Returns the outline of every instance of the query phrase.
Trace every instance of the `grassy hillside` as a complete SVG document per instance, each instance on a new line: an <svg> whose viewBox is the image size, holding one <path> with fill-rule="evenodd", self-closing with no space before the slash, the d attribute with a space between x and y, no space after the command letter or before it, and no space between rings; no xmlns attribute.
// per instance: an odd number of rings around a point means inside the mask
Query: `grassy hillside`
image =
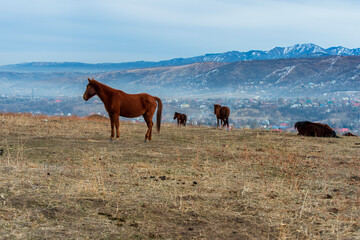
<svg viewBox="0 0 360 240"><path fill-rule="evenodd" d="M0 234L3 238L42 239L192 239L360 239L360 139L351 137L338 139L320 138L305 138L293 134L251 130L236 130L230 131L201 127L179 127L171 125L163 125L160 134L154 134L151 143L143 143L146 128L144 124L121 123L121 140L109 142L110 130L108 121L99 119L33 117L28 115L0 115Z"/></svg>

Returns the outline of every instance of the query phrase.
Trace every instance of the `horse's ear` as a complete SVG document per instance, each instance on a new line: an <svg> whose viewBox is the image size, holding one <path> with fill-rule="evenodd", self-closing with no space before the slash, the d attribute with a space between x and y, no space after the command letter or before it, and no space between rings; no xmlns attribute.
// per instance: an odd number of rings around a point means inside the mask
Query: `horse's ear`
<svg viewBox="0 0 360 240"><path fill-rule="evenodd" d="M89 83L91 83L91 79L89 77L88 79Z"/></svg>

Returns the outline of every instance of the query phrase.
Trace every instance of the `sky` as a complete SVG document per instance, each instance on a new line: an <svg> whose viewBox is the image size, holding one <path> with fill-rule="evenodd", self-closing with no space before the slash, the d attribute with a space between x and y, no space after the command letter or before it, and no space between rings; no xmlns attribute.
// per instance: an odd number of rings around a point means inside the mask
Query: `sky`
<svg viewBox="0 0 360 240"><path fill-rule="evenodd" d="M325 48L336 46L360 48L360 1L356 0L247 0L112 0L0 0L0 65L28 62L84 62L88 63L146 61L158 61L181 57L191 57L205 54L232 51L268 50L276 46L283 47L304 43L313 43Z"/></svg>

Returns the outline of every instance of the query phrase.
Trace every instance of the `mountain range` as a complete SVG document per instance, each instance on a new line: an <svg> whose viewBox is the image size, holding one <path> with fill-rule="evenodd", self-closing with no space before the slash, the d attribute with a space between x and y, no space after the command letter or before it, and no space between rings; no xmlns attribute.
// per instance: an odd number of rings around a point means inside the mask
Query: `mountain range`
<svg viewBox="0 0 360 240"><path fill-rule="evenodd" d="M177 58L156 62L148 61L144 61L117 63L101 63L93 64L77 62L32 62L0 66L0 71L17 72L85 72L90 73L116 71L132 69L152 68L156 67L177 66L203 62L221 62L226 63L244 61L264 60L290 58L308 58L330 56L360 56L360 48L350 49L341 46L337 47L323 48L314 44L308 43L310 44L298 44L288 47L276 47L267 51L254 50L246 52L232 51L221 53L207 54L200 56L185 58Z"/></svg>
<svg viewBox="0 0 360 240"><path fill-rule="evenodd" d="M334 95L349 96L359 96L360 90L360 62L359 49L348 49L341 47L324 49L312 44L306 44L283 48L277 48L267 51L251 51L246 53L230 52L219 54L208 54L197 57L156 62L143 62L108 64L60 63L27 63L0 67L0 94L7 95L73 96L81 96L87 83L87 77L92 77L115 88L131 93L146 92L160 96L171 97L202 95L206 97L215 96L227 96L224 94L231 94L238 97L256 96L265 97L299 97L303 96L316 97L326 97ZM12 67L12 70L5 71L4 69ZM157 65L149 67L148 63Z"/></svg>

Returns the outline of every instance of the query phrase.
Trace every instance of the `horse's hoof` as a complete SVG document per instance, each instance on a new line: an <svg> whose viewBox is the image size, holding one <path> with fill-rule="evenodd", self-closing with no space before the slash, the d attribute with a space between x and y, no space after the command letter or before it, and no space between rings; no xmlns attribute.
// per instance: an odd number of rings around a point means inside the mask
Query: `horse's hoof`
<svg viewBox="0 0 360 240"><path fill-rule="evenodd" d="M149 141L147 139L143 142L148 143Z"/></svg>

